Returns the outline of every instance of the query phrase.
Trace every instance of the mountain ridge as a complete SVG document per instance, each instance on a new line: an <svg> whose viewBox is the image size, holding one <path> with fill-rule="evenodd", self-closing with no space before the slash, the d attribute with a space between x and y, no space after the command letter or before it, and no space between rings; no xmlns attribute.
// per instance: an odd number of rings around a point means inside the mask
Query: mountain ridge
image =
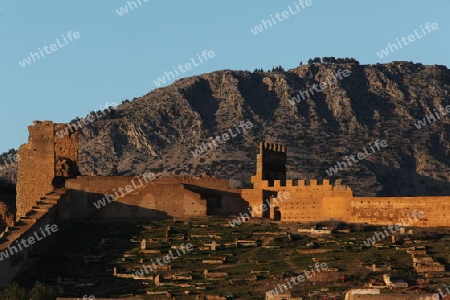
<svg viewBox="0 0 450 300"><path fill-rule="evenodd" d="M387 64L361 65L356 61L336 64L312 63L285 71L261 72L222 70L176 80L169 86L158 88L141 97L126 101L100 118L80 129L80 172L85 175L140 175L149 170L159 175L207 175L231 179L234 187L249 187L249 177L254 174L255 165L254 161L259 141L273 142L288 145L288 179L342 179L359 196L390 195L449 195L450 146L448 141L450 119L444 118L431 122L419 130L413 124L432 113L434 108L449 106L450 71L444 66L436 65L429 66L407 62L392 62ZM330 177L325 171L376 140L387 140L388 147ZM251 122L252 129L196 157L192 153L197 146L243 122ZM329 82L338 71L351 73L308 97L292 104L300 92L311 91L322 82Z"/></svg>
<svg viewBox="0 0 450 300"><path fill-rule="evenodd" d="M223 70L177 80L169 86L157 89L133 101L119 105L112 118L100 120L82 129L81 139L82 173L106 175L113 169L122 175L138 175L149 168L163 175L173 174L192 175L204 174L243 181L246 187L253 172L257 143L262 141L277 142L288 146L290 178L327 178L325 170L341 159L343 155L362 148L376 138L392 140L389 144L401 154L382 153L337 174L361 196L384 195L412 195L450 193L441 180L448 181L449 152L448 135L448 120L442 119L418 131L413 124L431 113L433 108L447 106L450 74L446 66L428 66L406 62L393 62L388 64L364 65L353 62L340 64L309 64L283 72L258 72ZM243 121L251 121L253 126L249 133L227 142L197 158L192 157L191 151L198 145ZM338 70L349 71L350 75L299 103L292 105L292 98L300 92L333 76ZM402 181L425 186L418 188L397 186L385 179L384 175L405 177ZM101 145L112 151L98 156ZM230 165L237 165L242 172L233 172ZM411 143L410 137L418 138L417 143ZM405 173L409 167L414 178ZM331 147L322 145L326 138ZM432 166L436 167L432 172L427 169ZM357 179L358 174L368 178ZM428 139L429 145L422 144Z"/></svg>

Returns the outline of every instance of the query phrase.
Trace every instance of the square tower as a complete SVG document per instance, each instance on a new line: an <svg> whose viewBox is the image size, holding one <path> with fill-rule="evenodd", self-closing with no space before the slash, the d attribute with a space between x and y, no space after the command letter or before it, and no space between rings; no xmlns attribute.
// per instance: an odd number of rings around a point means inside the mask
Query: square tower
<svg viewBox="0 0 450 300"><path fill-rule="evenodd" d="M272 143L265 143L261 142L259 145L259 153L256 158L256 174L251 177L251 181L254 185L254 188L263 181L266 180L273 184L273 180L279 180L285 183L286 177L286 165L287 159L286 150L286 146Z"/></svg>

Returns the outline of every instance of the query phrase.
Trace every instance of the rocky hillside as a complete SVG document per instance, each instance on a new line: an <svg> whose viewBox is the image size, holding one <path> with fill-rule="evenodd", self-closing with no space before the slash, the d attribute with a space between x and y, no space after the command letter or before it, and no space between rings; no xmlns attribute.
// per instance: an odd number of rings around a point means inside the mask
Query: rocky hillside
<svg viewBox="0 0 450 300"><path fill-rule="evenodd" d="M359 65L357 61L338 64L311 63L288 71L256 72L225 70L178 80L168 87L160 88L132 101L125 101L104 118L95 121L81 130L81 173L88 175L138 175L150 170L157 174L206 175L233 179L234 186L248 186L250 177L255 171L255 158L260 140L288 145L288 177L300 179L340 178L354 189L356 195L450 195L450 149L449 140L450 116L444 116L432 109L450 105L450 71L444 66L427 66L405 62L371 65ZM387 147L374 151L372 155L331 176L325 170L361 151L377 140L386 140ZM213 136L228 134L229 139L221 144L195 157L192 152ZM420 129L414 123L432 113L441 115L439 119ZM310 99L302 100L297 94L309 90L314 92ZM339 70L348 76L334 77ZM242 126L243 121L252 128ZM329 84L320 86L321 81Z"/></svg>
<svg viewBox="0 0 450 300"><path fill-rule="evenodd" d="M98 120L81 131L81 171L85 174L104 174L138 175L150 170L158 174L206 175L235 179L234 184L248 186L250 176L254 173L258 141L276 142L288 145L288 178L306 179L311 178L341 178L359 195L449 195L450 146L449 139L450 117L433 110L450 104L450 71L444 66L427 66L405 62L394 62L389 64L363 65L353 62L341 64L309 64L284 72L254 72L225 70L178 80L168 87L160 88L130 102L126 101L104 119ZM388 146L375 151L373 155L331 176L325 170L367 147L378 139L387 141ZM229 139L196 157L191 152L213 137L229 133ZM441 117L419 130L414 123L432 113ZM311 98L297 102L291 98L310 89ZM238 134L236 128L244 121L253 126L246 131L243 126L237 128L246 134ZM338 70L345 71L347 76L334 77ZM328 82L328 86L319 86L320 82Z"/></svg>

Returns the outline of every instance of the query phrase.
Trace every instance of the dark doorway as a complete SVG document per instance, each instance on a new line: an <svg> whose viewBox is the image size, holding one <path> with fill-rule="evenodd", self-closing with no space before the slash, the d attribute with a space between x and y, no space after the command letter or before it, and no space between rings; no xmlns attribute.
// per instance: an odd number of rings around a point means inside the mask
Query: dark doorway
<svg viewBox="0 0 450 300"><path fill-rule="evenodd" d="M275 207L274 210L274 221L281 221L281 213L279 209L279 207Z"/></svg>

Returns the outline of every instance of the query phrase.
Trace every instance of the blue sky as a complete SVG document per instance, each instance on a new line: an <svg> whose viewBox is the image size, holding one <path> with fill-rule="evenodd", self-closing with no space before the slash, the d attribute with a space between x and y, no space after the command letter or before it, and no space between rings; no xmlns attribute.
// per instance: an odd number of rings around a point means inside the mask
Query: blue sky
<svg viewBox="0 0 450 300"><path fill-rule="evenodd" d="M156 88L154 81L179 64L184 65L194 59L199 64L176 79L224 69L250 70L281 65L287 70L315 56L355 57L362 64L382 63L401 60L450 66L449 47L450 1L382 0L373 1L341 0L313 0L310 6L301 7L297 0L215 0L193 0L189 1L157 0L135 0L137 6L131 11L126 0L41 0L0 0L0 74L1 78L0 93L0 153L27 141L27 127L34 120L52 120L56 122L68 122L77 116L83 117L93 110L100 110L107 102L120 104L123 100L141 96ZM421 29L428 22L436 22L439 28L382 59L376 53L390 43ZM289 6L296 13L255 35L249 30L278 13L289 10ZM63 47L40 58L24 67L18 63L40 48L54 44L58 38ZM203 50L214 51L215 56L200 65L197 57ZM62 35L66 37L69 31L79 33L79 38L64 43ZM121 16L115 11L127 5L129 11ZM301 11L296 11L296 3Z"/></svg>

